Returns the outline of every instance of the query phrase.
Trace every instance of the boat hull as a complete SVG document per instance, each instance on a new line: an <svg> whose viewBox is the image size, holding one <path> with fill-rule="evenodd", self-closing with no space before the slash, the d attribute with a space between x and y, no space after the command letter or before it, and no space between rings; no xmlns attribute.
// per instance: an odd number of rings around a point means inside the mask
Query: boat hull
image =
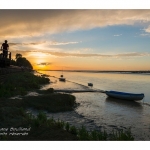
<svg viewBox="0 0 150 150"><path fill-rule="evenodd" d="M59 81L61 81L65 82L67 80L64 78L59 78Z"/></svg>
<svg viewBox="0 0 150 150"><path fill-rule="evenodd" d="M128 100L136 101L141 100L144 98L144 94L143 93L139 94L128 93L115 91L106 91L106 94L107 96L119 99Z"/></svg>
<svg viewBox="0 0 150 150"><path fill-rule="evenodd" d="M88 83L88 86L93 86L93 84L92 83Z"/></svg>

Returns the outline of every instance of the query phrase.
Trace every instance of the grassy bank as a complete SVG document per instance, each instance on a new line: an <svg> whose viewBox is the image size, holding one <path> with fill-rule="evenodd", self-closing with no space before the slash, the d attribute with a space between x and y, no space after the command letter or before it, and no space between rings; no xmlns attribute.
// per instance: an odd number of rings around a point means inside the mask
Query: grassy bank
<svg viewBox="0 0 150 150"><path fill-rule="evenodd" d="M40 111L45 110L49 112L57 112L70 111L74 109L77 105L75 99L75 97L71 95L66 94L54 93L49 93L51 94L47 94L36 96L28 96L22 97L22 99L15 98L15 99L4 98L0 98L0 107L14 107L27 109L28 108L32 108ZM45 91L44 93L46 93Z"/></svg>
<svg viewBox="0 0 150 150"><path fill-rule="evenodd" d="M35 97L36 96L25 97L23 100L24 103L22 104L26 107L31 107L38 110L46 110L50 112L58 112L69 111L74 110L72 109L76 106L75 97L71 95L66 94L62 94L56 93L58 94L53 93L49 94L42 95Z"/></svg>
<svg viewBox="0 0 150 150"><path fill-rule="evenodd" d="M55 122L56 121L51 122L51 120L49 120L41 113L36 117L30 114L27 114L24 109L15 107L5 107L0 109L0 119L2 120L0 123L0 130L1 135L0 136L0 140L9 141L24 141L22 140L31 141L43 140L46 141L50 140L52 141L56 141L67 140L65 141L73 140L77 140L77 137L61 128L53 122ZM5 131L6 135L2 135L2 129L7 129L7 131ZM20 129L30 129L28 130L18 130Z"/></svg>
<svg viewBox="0 0 150 150"><path fill-rule="evenodd" d="M120 130L121 131L116 131L109 134L105 131L96 131L96 130L88 132L84 126L80 128L76 128L75 126L71 126L69 123L58 120L57 121L52 118L48 119L44 113L40 112L36 117L31 114L29 114L25 113L23 109L13 108L15 110L11 111L13 110L11 108L8 110L13 113L12 114L8 113L8 111L3 111L3 116L4 114L8 117L6 118L1 117L1 110L0 113L0 119L5 119L4 120L7 125L8 131L6 131L7 135L0 135L0 140L4 140L11 141L15 140L20 141L38 141L38 140L42 141L42 140L46 141L50 140L51 141L78 141L76 140L85 141L107 141L105 140L114 141L119 141L119 140L123 141L127 140L130 141L134 140L134 139L131 134L130 130L126 131ZM1 128L1 123L0 126ZM14 126L11 125L13 124Z"/></svg>
<svg viewBox="0 0 150 150"><path fill-rule="evenodd" d="M17 95L23 95L27 94L27 92L31 90L38 89L40 88L41 84L45 84L49 83L49 78L42 77L40 76L36 76L32 73L28 72L17 72L19 73L15 73L7 74L3 79L2 81L1 79L0 88L0 97L9 97Z"/></svg>
<svg viewBox="0 0 150 150"><path fill-rule="evenodd" d="M32 141L36 140L53 141L62 141L85 140L104 140L102 141L109 140L133 140L133 138L130 131L116 131L109 134L105 131L90 131L92 132L87 131L85 127L79 128L74 127L76 126L71 126L69 123L58 120L57 121L52 118L48 119L44 113L42 113L42 110L46 110L50 112L55 112L70 111L74 109L77 105L74 96L67 94L54 93L52 88L45 90L39 90L41 85L49 83L49 79L42 76L36 76L29 72L24 72L20 73L17 73L6 76L2 83L1 81L0 88L0 140L18 140L16 141L23 140ZM9 99L9 97L17 95L24 95L31 90L39 93L39 96L22 96L22 99ZM38 110L39 112L38 116L34 116L31 114L26 113L26 108L30 108L28 107ZM21 131L17 129L28 129Z"/></svg>
<svg viewBox="0 0 150 150"><path fill-rule="evenodd" d="M50 79L42 76L33 75L35 74L28 72L19 72L21 73L16 73L8 75L5 78L0 85L0 106L3 107L16 107L21 108L21 107L25 109L31 107L38 110L46 110L50 112L58 112L74 110L72 109L76 106L75 97L71 95L67 94L54 93L54 92L53 88L52 88L45 90L40 90L38 89L42 86L41 85L49 83ZM23 96L28 93L26 92L32 91L30 90L35 91L40 94L38 95L40 96ZM22 99L9 99L9 97L14 96L16 95L22 95Z"/></svg>
<svg viewBox="0 0 150 150"><path fill-rule="evenodd" d="M50 80L44 76L36 76L33 74L29 72L20 72L12 74L5 76L5 78L1 81L0 88L0 121L1 119L0 126L0 139L3 140L77 140L76 136L58 127L54 124L51 125L51 127L44 123L40 124L40 128L38 125L41 121L39 121L39 118L33 118L31 119L27 113L25 113L26 108L33 108L40 111L42 110L46 110L50 112L54 112L67 111L73 110L74 106L76 105L75 101L75 97L67 94L61 94L57 93L57 94L54 93L52 88L51 88L47 90L40 90L38 89L42 86L41 85L49 83ZM11 127L15 128L19 127L23 127L27 128L28 127L31 126L31 130L28 136L26 136L20 135L22 136L2 135L4 134L3 129L6 128L10 129ZM23 96L29 92L30 91L35 91L39 93L41 95L34 97L36 96ZM22 95L22 99L10 99L10 97L15 96L17 95Z"/></svg>

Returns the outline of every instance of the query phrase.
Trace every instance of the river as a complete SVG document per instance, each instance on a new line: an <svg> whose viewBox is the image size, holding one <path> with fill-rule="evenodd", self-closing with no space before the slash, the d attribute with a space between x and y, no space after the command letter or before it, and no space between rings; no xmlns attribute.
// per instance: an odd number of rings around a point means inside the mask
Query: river
<svg viewBox="0 0 150 150"><path fill-rule="evenodd" d="M140 74L118 73L102 73L80 72L63 72L64 76L68 81L64 82L60 82L56 77L60 77L62 72L58 71L40 71L40 73L46 74L52 76L56 76L54 77L50 77L51 83L41 88L44 89L52 87L55 89L85 89L92 88L87 86L89 82L93 83L93 89L110 90L114 90L133 93L144 93L145 95L144 100L136 102L132 102L123 100L109 98L103 93L76 93L72 94L76 97L76 102L80 104L75 110L71 112L57 113L48 113L48 116L51 117L69 122L69 123L78 127L82 125L87 126L85 127L89 130L97 129L95 130L105 130L111 132L115 129L122 129L126 130L126 129L130 128L135 140L140 141L150 140L150 97L150 74ZM72 82L80 83L76 84Z"/></svg>

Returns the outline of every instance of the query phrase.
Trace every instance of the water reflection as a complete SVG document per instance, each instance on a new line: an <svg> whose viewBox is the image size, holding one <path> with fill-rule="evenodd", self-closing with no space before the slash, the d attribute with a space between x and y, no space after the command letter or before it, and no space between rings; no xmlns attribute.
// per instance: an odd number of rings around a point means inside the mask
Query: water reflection
<svg viewBox="0 0 150 150"><path fill-rule="evenodd" d="M112 105L115 105L123 107L125 106L126 107L138 109L136 108L141 109L143 108L143 103L141 102L132 101L126 100L117 99L108 97L106 99L106 103L108 103Z"/></svg>

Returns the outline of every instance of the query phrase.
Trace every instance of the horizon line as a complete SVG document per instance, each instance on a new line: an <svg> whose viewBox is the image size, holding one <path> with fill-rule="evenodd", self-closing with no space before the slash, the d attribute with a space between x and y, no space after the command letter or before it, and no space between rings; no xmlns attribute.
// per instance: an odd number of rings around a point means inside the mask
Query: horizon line
<svg viewBox="0 0 150 150"><path fill-rule="evenodd" d="M150 70L59 70L61 69L55 70L50 70L46 69L46 70L39 69L35 69L35 70L40 71L64 71L77 72L150 72Z"/></svg>

